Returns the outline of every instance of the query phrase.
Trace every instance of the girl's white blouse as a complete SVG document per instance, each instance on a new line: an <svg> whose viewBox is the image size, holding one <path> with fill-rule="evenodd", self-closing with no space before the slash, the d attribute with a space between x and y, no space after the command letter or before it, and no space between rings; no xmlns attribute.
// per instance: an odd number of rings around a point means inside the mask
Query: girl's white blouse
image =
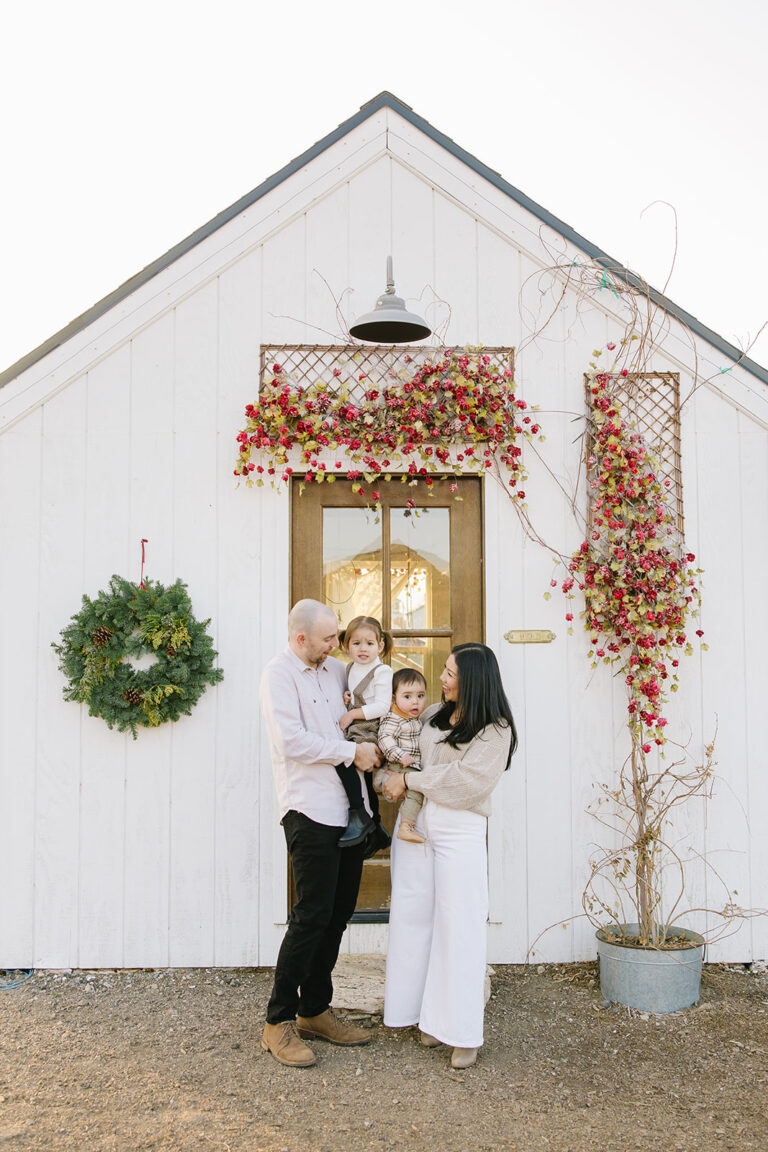
<svg viewBox="0 0 768 1152"><path fill-rule="evenodd" d="M392 681L393 673L391 667L377 659L374 663L367 665L352 664L348 665L349 678L349 689L353 692L355 687L371 670L375 669L374 677L365 692L365 704L363 711L366 720L380 719L390 711L392 699Z"/></svg>

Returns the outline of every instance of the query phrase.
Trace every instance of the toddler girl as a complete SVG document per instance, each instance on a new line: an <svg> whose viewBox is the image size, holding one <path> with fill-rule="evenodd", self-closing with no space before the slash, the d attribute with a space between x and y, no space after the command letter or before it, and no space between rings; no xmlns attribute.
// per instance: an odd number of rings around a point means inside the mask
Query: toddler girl
<svg viewBox="0 0 768 1152"><path fill-rule="evenodd" d="M379 721L390 709L392 697L392 669L381 661L382 656L388 656L392 649L392 638L374 617L358 616L347 626L340 638L341 647L352 658L347 666L347 691L344 699L349 710L339 719L340 726L347 739L356 742L377 742ZM364 774L373 819L369 817L364 807L360 777L354 765L340 764L336 769L346 792L350 808L347 826L338 843L341 848L357 845L370 836L371 853L389 845L389 835L380 825L378 798L373 788L371 773Z"/></svg>
<svg viewBox="0 0 768 1152"><path fill-rule="evenodd" d="M421 723L419 718L426 705L426 680L420 672L410 669L400 669L394 675L392 682L393 699L391 709L381 721L378 734L378 744L392 770L399 772L421 771L420 746ZM423 794L408 789L401 808L398 838L409 842L424 843L426 839L416 830L415 823L423 802ZM386 767L376 773L376 785L381 784L388 773Z"/></svg>

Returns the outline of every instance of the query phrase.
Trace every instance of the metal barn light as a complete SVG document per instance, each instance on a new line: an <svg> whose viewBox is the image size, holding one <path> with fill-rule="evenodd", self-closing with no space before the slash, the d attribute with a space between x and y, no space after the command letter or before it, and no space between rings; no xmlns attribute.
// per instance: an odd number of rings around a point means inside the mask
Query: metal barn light
<svg viewBox="0 0 768 1152"><path fill-rule="evenodd" d="M405 344L423 339L431 334L431 329L421 317L407 311L404 300L395 294L394 287L392 256L387 257L387 285L385 293L378 298L373 311L362 316L350 327L350 334L358 339L379 344Z"/></svg>

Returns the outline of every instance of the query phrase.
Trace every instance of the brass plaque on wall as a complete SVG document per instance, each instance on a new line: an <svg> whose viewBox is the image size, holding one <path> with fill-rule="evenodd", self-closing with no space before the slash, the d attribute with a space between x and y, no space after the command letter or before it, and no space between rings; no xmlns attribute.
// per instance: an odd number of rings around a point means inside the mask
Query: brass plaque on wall
<svg viewBox="0 0 768 1152"><path fill-rule="evenodd" d="M527 643L548 643L556 638L556 634L549 630L512 630L505 633L504 639L512 644Z"/></svg>

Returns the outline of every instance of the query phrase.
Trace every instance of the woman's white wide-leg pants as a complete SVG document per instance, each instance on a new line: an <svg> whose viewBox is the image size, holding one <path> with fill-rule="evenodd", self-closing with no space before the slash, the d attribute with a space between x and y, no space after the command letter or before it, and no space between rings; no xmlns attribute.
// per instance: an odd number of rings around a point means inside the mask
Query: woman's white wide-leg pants
<svg viewBox="0 0 768 1152"><path fill-rule="evenodd" d="M453 1047L477 1048L483 1044L484 993L487 943L488 884L487 877L486 818L475 813L450 809L426 800L416 826L427 838L427 844L419 845L392 838L392 896L386 971L384 1024L393 1028L418 1024L422 1031Z"/></svg>

